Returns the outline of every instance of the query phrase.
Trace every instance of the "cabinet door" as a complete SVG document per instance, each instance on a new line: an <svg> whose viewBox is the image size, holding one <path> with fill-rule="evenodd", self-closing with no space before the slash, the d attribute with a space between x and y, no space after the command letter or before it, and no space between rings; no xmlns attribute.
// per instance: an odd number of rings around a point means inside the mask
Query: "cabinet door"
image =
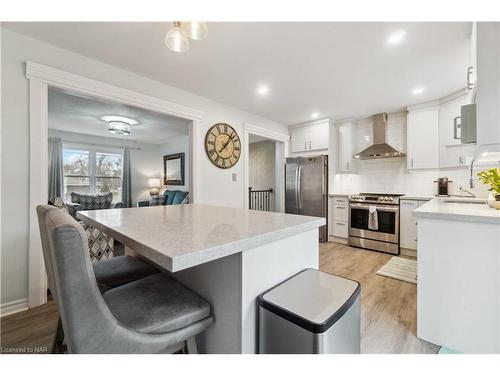
<svg viewBox="0 0 500 375"><path fill-rule="evenodd" d="M309 150L309 135L306 127L300 127L291 130L291 152L303 152Z"/></svg>
<svg viewBox="0 0 500 375"><path fill-rule="evenodd" d="M355 125L341 125L338 130L338 168L339 172L351 172L355 171L355 161L353 158L355 151L355 140L356 132Z"/></svg>
<svg viewBox="0 0 500 375"><path fill-rule="evenodd" d="M427 108L412 110L408 112L407 135L407 169L434 169L439 167L439 105Z"/></svg>
<svg viewBox="0 0 500 375"><path fill-rule="evenodd" d="M322 123L318 124L308 127L309 142L308 144L309 150L315 150L328 149L329 143L329 121Z"/></svg>
<svg viewBox="0 0 500 375"><path fill-rule="evenodd" d="M413 211L419 206L419 202L410 200L400 200L400 247L403 248L417 250L417 224L416 219L413 215Z"/></svg>
<svg viewBox="0 0 500 375"><path fill-rule="evenodd" d="M476 147L475 145L463 144L461 143L460 139L454 139L455 127L455 119L461 115L461 107L466 104L468 100L467 95L462 96L454 99L441 105L439 112L439 141L440 145L439 156L439 166L442 168L467 166L474 155Z"/></svg>

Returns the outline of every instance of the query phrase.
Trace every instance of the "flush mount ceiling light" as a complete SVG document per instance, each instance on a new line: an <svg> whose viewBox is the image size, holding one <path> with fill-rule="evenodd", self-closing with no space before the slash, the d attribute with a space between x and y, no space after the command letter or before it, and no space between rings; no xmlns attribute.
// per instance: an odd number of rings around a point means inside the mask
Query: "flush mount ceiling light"
<svg viewBox="0 0 500 375"><path fill-rule="evenodd" d="M137 125L140 123L137 120L123 116L113 115L105 115L100 117L100 119L108 123L108 131L113 134L127 136L129 136L131 131L131 126Z"/></svg>
<svg viewBox="0 0 500 375"><path fill-rule="evenodd" d="M311 114L311 118L316 119L319 117L319 113L317 112L312 112Z"/></svg>
<svg viewBox="0 0 500 375"><path fill-rule="evenodd" d="M421 94L425 91L425 87L417 87L413 89L412 92L413 95L419 95Z"/></svg>
<svg viewBox="0 0 500 375"><path fill-rule="evenodd" d="M404 30L399 30L390 35L388 39L387 40L387 44L390 45L396 45L401 43L404 39L406 35L406 31Z"/></svg>
<svg viewBox="0 0 500 375"><path fill-rule="evenodd" d="M124 122L118 121L113 121L108 123L109 126L108 130L109 132L118 135L130 136L130 125Z"/></svg>
<svg viewBox="0 0 500 375"><path fill-rule="evenodd" d="M177 22L173 22L173 26L167 33L165 40L165 45L173 51L178 52L187 52L190 46L189 42L189 38L196 40L201 40L205 38L208 34L208 28L205 22Z"/></svg>

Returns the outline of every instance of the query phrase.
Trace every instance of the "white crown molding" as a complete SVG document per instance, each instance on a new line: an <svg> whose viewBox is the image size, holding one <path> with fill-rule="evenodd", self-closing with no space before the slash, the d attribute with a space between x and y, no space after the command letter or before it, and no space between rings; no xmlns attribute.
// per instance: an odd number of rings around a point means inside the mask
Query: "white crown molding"
<svg viewBox="0 0 500 375"><path fill-rule="evenodd" d="M466 95L469 93L467 89L466 88L462 88L464 89L459 90L448 95L440 99L440 104L444 104L445 103L461 97Z"/></svg>
<svg viewBox="0 0 500 375"><path fill-rule="evenodd" d="M310 121L300 123L291 125L288 126L289 129L293 129L303 127L315 125L320 124L327 122L331 123L332 121L330 118L326 117L325 118L317 119Z"/></svg>
<svg viewBox="0 0 500 375"><path fill-rule="evenodd" d="M124 88L120 88L109 84L60 70L31 61L27 61L26 66L26 77L29 79L37 79L42 81L51 86L97 96L111 100L125 103L130 102L136 103L143 108L164 113L167 108L170 115L193 120L200 120L204 112L175 103L138 93Z"/></svg>
<svg viewBox="0 0 500 375"><path fill-rule="evenodd" d="M16 300L2 304L0 308L0 317L4 317L15 313L23 311L28 309L28 302L27 298Z"/></svg>
<svg viewBox="0 0 500 375"><path fill-rule="evenodd" d="M257 135L274 140L282 142L288 142L290 138L291 137L287 134L282 133L267 129L267 128L262 127L248 123L245 123L245 131L249 133Z"/></svg>

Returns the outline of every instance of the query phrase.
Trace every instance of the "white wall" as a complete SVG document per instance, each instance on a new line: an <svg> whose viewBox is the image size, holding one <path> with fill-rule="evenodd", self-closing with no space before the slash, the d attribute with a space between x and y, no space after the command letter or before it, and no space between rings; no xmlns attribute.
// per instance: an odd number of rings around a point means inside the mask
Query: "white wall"
<svg viewBox="0 0 500 375"><path fill-rule="evenodd" d="M245 123L249 123L288 135L288 129L283 125L243 111L239 110L101 62L24 36L2 28L1 36L2 60L2 126L1 133L2 159L1 171L2 175L1 202L2 211L1 304L27 297L28 287L28 239L29 157L29 122L28 81L25 77L25 64L28 60L32 61L163 99L203 111L203 118L199 127L195 129L196 137L200 143L195 145L199 175L197 177L200 189L197 199L200 203L238 207L243 207L246 196L244 186L244 155L235 167L225 170L215 167L206 157L203 144L204 136L209 127L217 122L228 122L242 136ZM232 182L231 173L237 173L237 180Z"/></svg>
<svg viewBox="0 0 500 375"><path fill-rule="evenodd" d="M334 174L330 191L351 193L368 192L401 193L409 195L434 195L435 185L433 181L440 177L446 176L453 180L455 189L461 184L468 190L469 168L457 168L414 170L408 170L406 166L406 158L389 158L383 159L356 160L358 168L357 173L349 174ZM406 117L404 113L388 114L387 133L387 140L389 144L400 151L406 152ZM372 127L373 121L368 119L358 121L357 136L357 153L372 144ZM479 189L481 193L485 189Z"/></svg>
<svg viewBox="0 0 500 375"><path fill-rule="evenodd" d="M190 181L190 164L191 158L189 144L190 140L188 135L183 137L179 137L160 146L160 150L162 161L164 155L166 155L184 152L185 154L185 162L184 185L167 185L163 186L163 189L170 190L176 190L189 191ZM162 167L162 176L163 174L163 165Z"/></svg>
<svg viewBox="0 0 500 375"><path fill-rule="evenodd" d="M161 150L161 145L136 142L106 137L101 137L57 130L49 129L49 137L58 137L67 142L90 144L103 144L111 146L120 147L127 146L131 147L130 152L131 178L131 191L132 203L135 207L137 201L150 199L148 183L148 178L158 177L162 177L163 162Z"/></svg>

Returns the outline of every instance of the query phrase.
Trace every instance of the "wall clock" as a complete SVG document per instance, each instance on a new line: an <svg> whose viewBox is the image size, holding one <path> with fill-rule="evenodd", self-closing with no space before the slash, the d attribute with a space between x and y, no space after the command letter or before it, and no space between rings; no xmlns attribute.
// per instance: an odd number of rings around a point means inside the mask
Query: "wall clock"
<svg viewBox="0 0 500 375"><path fill-rule="evenodd" d="M241 154L241 141L236 131L229 125L225 123L217 123L210 128L207 133L205 139L205 146L208 157L215 166L225 169L230 168L238 162Z"/></svg>

